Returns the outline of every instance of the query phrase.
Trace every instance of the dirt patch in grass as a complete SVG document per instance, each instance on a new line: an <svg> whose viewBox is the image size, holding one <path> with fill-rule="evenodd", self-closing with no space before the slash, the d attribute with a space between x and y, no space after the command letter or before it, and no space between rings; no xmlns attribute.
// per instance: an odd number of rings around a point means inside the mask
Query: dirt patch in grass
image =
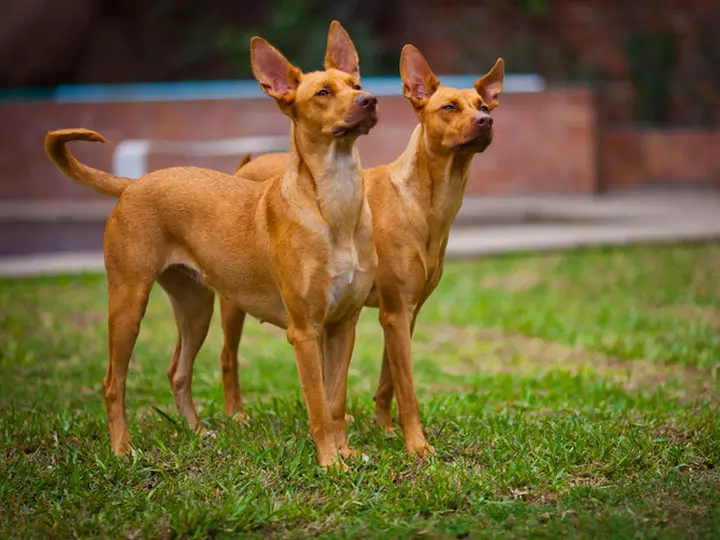
<svg viewBox="0 0 720 540"><path fill-rule="evenodd" d="M666 423L657 428L654 433L655 437L659 439L667 439L674 444L683 444L693 440L694 436L694 431L689 429L684 426L679 426L674 423Z"/></svg>
<svg viewBox="0 0 720 540"><path fill-rule="evenodd" d="M487 374L504 373L522 373L541 375L553 371L564 371L572 374L591 373L621 384L628 389L655 389L671 385L677 388L676 397L690 401L703 400L720 401L717 379L710 370L674 364L665 364L647 361L626 361L579 347L570 347L538 338L496 330L438 325L423 328L423 334L432 336L431 340L421 344L431 352L454 348L459 362L441 366L441 370L453 376L479 372Z"/></svg>
<svg viewBox="0 0 720 540"><path fill-rule="evenodd" d="M539 258L533 268L521 268L510 273L494 274L488 275L483 278L481 282L481 287L485 289L501 289L507 292L514 293L530 290L538 285L547 279L549 274L557 268L564 258L564 256L559 254L553 254Z"/></svg>
<svg viewBox="0 0 720 540"><path fill-rule="evenodd" d="M710 421L710 419L702 425L690 427L684 424L679 424L677 419L671 419L654 428L653 435L656 440L666 441L675 446L694 445L702 435L701 432L706 428ZM692 457L683 464L681 468L686 472L697 478L711 482L720 483L720 473L716 462L716 458L701 453Z"/></svg>
<svg viewBox="0 0 720 540"><path fill-rule="evenodd" d="M511 489L508 498L514 501L520 501L536 505L543 505L555 503L557 497L556 493L548 490L540 489L522 488L524 489Z"/></svg>
<svg viewBox="0 0 720 540"><path fill-rule="evenodd" d="M692 288L701 295L709 296L720 297L720 280L717 279L720 274L720 246L714 245L703 252L694 266L692 276Z"/></svg>
<svg viewBox="0 0 720 540"><path fill-rule="evenodd" d="M95 327L100 324L105 324L107 321L107 311L92 311L81 311L69 313L63 316L62 321L61 319L62 324L68 326L74 330L79 331L83 331Z"/></svg>
<svg viewBox="0 0 720 540"><path fill-rule="evenodd" d="M480 282L483 289L501 289L507 292L519 292L531 289L541 283L542 279L540 272L528 269L524 269L505 275L493 275L487 276Z"/></svg>
<svg viewBox="0 0 720 540"><path fill-rule="evenodd" d="M720 310L709 306L702 306L690 304L684 305L676 305L664 307L658 310L657 313L690 322L697 323L706 324L713 328L720 329ZM720 268L717 273L720 274Z"/></svg>
<svg viewBox="0 0 720 540"><path fill-rule="evenodd" d="M714 490L716 486L720 486L720 476L713 471L696 474L691 473L693 488L657 489L647 492L643 492L643 503L652 510L644 512L643 521L646 526L659 526L677 531L682 531L682 537L689 538L699 537L697 529L700 522L712 517L711 512L717 512L717 508L703 496L698 494L709 489ZM614 513L619 514L623 512L617 507Z"/></svg>

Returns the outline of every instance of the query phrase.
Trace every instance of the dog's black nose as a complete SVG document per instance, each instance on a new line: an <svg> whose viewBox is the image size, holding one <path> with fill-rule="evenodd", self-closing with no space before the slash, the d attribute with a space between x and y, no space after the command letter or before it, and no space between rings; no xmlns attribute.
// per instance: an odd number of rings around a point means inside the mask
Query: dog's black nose
<svg viewBox="0 0 720 540"><path fill-rule="evenodd" d="M474 119L474 123L479 127L487 129L491 128L493 124L493 119L489 115L484 113L479 113L481 114L476 115Z"/></svg>
<svg viewBox="0 0 720 540"><path fill-rule="evenodd" d="M377 98L370 94L364 94L356 97L356 102L360 107L368 109L375 109L377 102Z"/></svg>

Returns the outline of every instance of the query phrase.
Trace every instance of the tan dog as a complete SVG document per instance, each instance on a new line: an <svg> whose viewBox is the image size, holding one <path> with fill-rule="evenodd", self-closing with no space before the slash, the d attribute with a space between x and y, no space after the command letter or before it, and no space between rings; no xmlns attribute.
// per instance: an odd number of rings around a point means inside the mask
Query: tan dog
<svg viewBox="0 0 720 540"><path fill-rule="evenodd" d="M407 453L424 455L433 451L426 441L420 423L411 367L411 337L419 310L441 280L449 231L461 205L472 157L487 148L492 141L493 121L489 114L497 106L504 80L504 62L499 58L491 71L477 81L472 89L459 90L441 86L422 55L414 46L406 45L402 52L400 66L404 94L412 104L420 122L412 134L406 150L394 163L363 171L366 194L372 211L375 241L379 262L374 288L365 305L380 308L380 321L386 335L381 375L375 398L377 422L391 433L391 405L394 391L397 396ZM222 318L225 341L221 358L227 414L243 413L237 374L237 351L245 316L231 304L221 301ZM285 154L265 154L249 162L247 155L241 162L238 172L245 178L264 181L286 166L289 156Z"/></svg>
<svg viewBox="0 0 720 540"><path fill-rule="evenodd" d="M128 365L153 283L157 281L171 297L180 338L168 373L178 408L193 428L202 428L191 397L192 363L206 336L213 309L214 291L244 312L285 329L294 350L320 466L327 467L352 454L347 445L344 420L347 373L358 315L372 286L377 259L374 251L370 210L364 195L356 139L376 125L375 98L360 89L358 59L353 43L339 23L333 22L329 32L325 71L303 74L262 38L251 40L252 69L262 88L292 121L292 150L281 173L263 184L192 166L153 171L137 181L117 177L80 164L65 149L66 142L76 140L105 141L98 133L79 129L54 131L46 137L46 152L61 171L80 184L120 200L106 223L104 246L109 295L109 366L103 383L113 450L120 455L131 449L124 400Z"/></svg>

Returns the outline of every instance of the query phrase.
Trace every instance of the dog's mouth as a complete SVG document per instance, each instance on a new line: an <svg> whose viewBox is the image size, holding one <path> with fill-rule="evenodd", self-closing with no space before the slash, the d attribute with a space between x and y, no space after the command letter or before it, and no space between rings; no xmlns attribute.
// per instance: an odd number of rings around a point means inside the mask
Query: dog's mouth
<svg viewBox="0 0 720 540"><path fill-rule="evenodd" d="M332 134L334 138L343 138L354 135L356 136L368 134L371 129L376 125L378 120L376 112L374 110L370 112L363 118L357 121L347 122L332 129Z"/></svg>
<svg viewBox="0 0 720 540"><path fill-rule="evenodd" d="M452 146L453 151L467 150L472 151L477 153L482 152L489 147L492 141L492 132L488 133L483 133L466 139L465 141L457 143Z"/></svg>

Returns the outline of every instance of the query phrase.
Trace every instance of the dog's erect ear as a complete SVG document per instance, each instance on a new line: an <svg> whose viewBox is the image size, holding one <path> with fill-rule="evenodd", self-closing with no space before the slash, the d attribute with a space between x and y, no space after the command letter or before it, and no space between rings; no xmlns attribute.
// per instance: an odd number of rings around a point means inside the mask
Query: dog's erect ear
<svg viewBox="0 0 720 540"><path fill-rule="evenodd" d="M416 109L422 109L427 103L429 99L439 86L439 81L430 68L424 57L417 48L412 45L405 45L402 51L400 61L400 72L403 83L403 93L411 102Z"/></svg>
<svg viewBox="0 0 720 540"><path fill-rule="evenodd" d="M251 62L253 73L264 93L282 103L291 104L294 100L296 91L302 79L302 72L287 61L284 56L264 39L254 36L251 41Z"/></svg>
<svg viewBox="0 0 720 540"><path fill-rule="evenodd" d="M476 81L473 87L491 109L499 105L498 97L501 93L503 88L504 74L504 62L502 58L499 58L492 69L485 75Z"/></svg>
<svg viewBox="0 0 720 540"><path fill-rule="evenodd" d="M338 21L332 21L328 34L327 47L324 65L326 69L336 69L344 72L356 77L360 77L359 66L359 58L354 45L349 35Z"/></svg>

